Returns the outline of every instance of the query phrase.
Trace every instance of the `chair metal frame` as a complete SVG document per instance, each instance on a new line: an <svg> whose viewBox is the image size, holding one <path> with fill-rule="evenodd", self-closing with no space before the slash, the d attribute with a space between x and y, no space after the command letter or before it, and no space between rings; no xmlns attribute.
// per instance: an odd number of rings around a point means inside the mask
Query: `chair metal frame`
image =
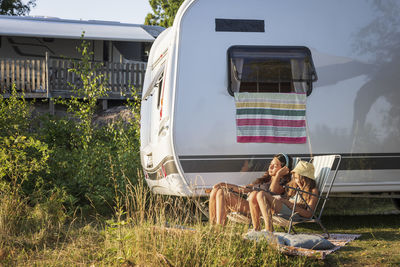
<svg viewBox="0 0 400 267"><path fill-rule="evenodd" d="M341 155L323 155L319 156L314 156L311 160L315 168L315 174L318 191L318 195L288 186L284 187L296 190L295 201L292 210L292 214L288 217L281 214L273 215L273 223L284 227L289 227L288 232L290 234L292 230L295 234L294 225L306 222L317 223L322 229L327 236L328 239L330 235L326 228L322 225L321 219L326 203L337 175L341 160ZM318 197L318 201L316 206L312 213L312 217L308 218L302 217L295 211L298 198L300 197L306 205L308 209L312 210L304 200L302 194L309 194Z"/></svg>

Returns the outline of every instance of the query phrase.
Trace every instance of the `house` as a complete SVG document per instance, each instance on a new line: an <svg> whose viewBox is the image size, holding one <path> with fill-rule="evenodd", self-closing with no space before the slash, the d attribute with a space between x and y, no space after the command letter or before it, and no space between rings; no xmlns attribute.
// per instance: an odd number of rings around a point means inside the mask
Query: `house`
<svg viewBox="0 0 400 267"><path fill-rule="evenodd" d="M71 67L71 60L77 60L81 57L76 48L82 41L82 37L89 42L92 54L92 61L101 65L99 72L105 75L110 90L107 99L125 99L124 93L133 85L139 92L141 89L149 50L154 40L165 29L161 27L115 22L91 20L74 20L46 17L21 17L0 15L0 92L6 97L14 82L18 91L24 92L26 98L36 98L67 97L71 95L71 88L69 83L77 82L77 77L67 69Z"/></svg>

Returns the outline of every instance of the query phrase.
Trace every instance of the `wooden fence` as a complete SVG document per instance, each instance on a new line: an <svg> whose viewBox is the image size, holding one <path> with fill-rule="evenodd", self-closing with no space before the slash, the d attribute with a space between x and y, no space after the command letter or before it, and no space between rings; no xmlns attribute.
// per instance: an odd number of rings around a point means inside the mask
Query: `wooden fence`
<svg viewBox="0 0 400 267"><path fill-rule="evenodd" d="M71 83L79 87L83 83L75 73L68 70L74 67L74 63L70 60L50 59L0 59L0 92L3 94L8 93L13 84L15 84L17 91L23 92L30 97L41 96L43 97L58 96L68 97L71 93ZM143 83L146 66L146 63L125 63L103 62L99 63L91 62L92 66L97 65L96 74L103 74L109 89L109 98L123 98L122 94L130 91L131 86L134 86L140 94Z"/></svg>
<svg viewBox="0 0 400 267"><path fill-rule="evenodd" d="M47 92L46 79L46 60L29 60L7 59L0 59L0 88L2 93L8 92L14 83L17 90L22 91L26 93L37 92Z"/></svg>

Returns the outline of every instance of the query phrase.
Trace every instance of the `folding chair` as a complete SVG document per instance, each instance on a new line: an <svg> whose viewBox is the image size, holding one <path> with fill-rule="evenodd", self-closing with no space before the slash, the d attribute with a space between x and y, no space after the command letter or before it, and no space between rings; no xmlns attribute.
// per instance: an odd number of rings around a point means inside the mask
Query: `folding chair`
<svg viewBox="0 0 400 267"><path fill-rule="evenodd" d="M311 193L300 190L296 188L288 187L296 191L296 200L292 210L292 214L290 216L286 216L282 214L273 215L272 218L274 224L284 227L289 227L288 232L289 234L292 230L295 234L294 225L305 222L318 223L322 229L325 234L327 234L327 238L329 238L329 233L326 229L321 222L321 218L325 205L330 193L335 180L340 163L341 159L341 155L325 155L321 156L316 156L311 159L311 161L314 165L315 171L316 182L319 194L318 196L318 201L314 211L311 217L309 218L302 217L298 214L295 211L297 200L299 198L303 198L302 194L311 194ZM310 209L310 207L306 204Z"/></svg>

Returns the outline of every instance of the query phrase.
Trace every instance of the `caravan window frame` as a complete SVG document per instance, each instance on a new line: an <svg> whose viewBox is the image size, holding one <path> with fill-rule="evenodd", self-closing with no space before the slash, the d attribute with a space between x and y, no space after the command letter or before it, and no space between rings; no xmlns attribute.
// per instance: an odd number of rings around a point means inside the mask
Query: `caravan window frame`
<svg viewBox="0 0 400 267"><path fill-rule="evenodd" d="M277 54L273 57L271 56L271 60L274 59L281 60L283 63L285 58L277 56L276 55L283 55L287 52L287 60L290 60L290 55L299 54L304 54L304 58L309 60L304 62L307 64L308 75L308 79L295 79L291 78L289 82L293 85L293 82L300 82L306 85L305 93L309 96L312 92L313 82L317 81L318 77L315 69L311 52L309 48L304 46L251 46L235 45L228 48L227 53L228 79L228 91L231 96L233 96L235 92L232 88L232 73L234 73L231 67L232 65L231 59L233 58L233 53L249 53L249 54L258 52L262 53L266 53ZM279 85L281 83L279 79Z"/></svg>
<svg viewBox="0 0 400 267"><path fill-rule="evenodd" d="M154 91L157 86L158 81L159 83L160 78L164 78L165 65L163 64L158 70L154 77L145 91L144 96L143 94L142 100L144 100L146 101L149 97L153 95Z"/></svg>

